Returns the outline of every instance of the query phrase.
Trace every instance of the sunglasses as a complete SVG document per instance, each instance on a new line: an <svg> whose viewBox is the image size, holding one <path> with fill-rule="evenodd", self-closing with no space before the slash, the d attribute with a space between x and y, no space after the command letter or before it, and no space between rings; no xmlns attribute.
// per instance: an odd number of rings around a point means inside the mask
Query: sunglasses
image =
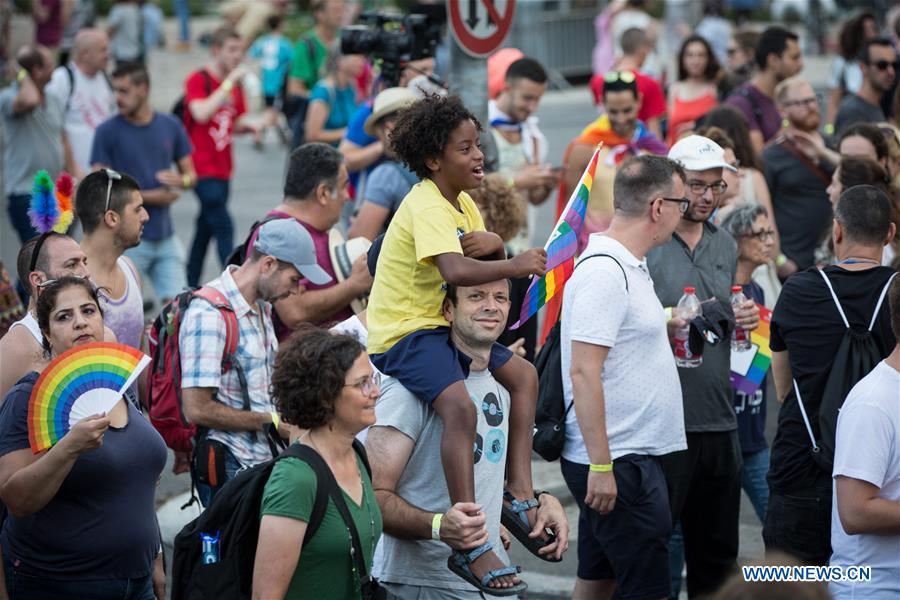
<svg viewBox="0 0 900 600"><path fill-rule="evenodd" d="M690 204L690 200L687 198L676 198L658 197L662 200L668 202L675 202L679 203L679 209L680 213L685 214L689 208Z"/></svg>
<svg viewBox="0 0 900 600"><path fill-rule="evenodd" d="M609 71L604 75L603 79L605 83L614 83L620 81L627 84L633 83L636 79L634 73L630 71Z"/></svg>
<svg viewBox="0 0 900 600"><path fill-rule="evenodd" d="M108 212L110 202L112 186L113 186L113 181L118 181L122 180L122 176L117 172L111 169L106 168L102 170L106 175L108 179L108 184L106 194L105 204L105 208L104 213Z"/></svg>
<svg viewBox="0 0 900 600"><path fill-rule="evenodd" d="M881 71L891 68L896 71L900 69L900 63L897 61L890 61L882 59L877 61L868 63L869 65L874 67Z"/></svg>
<svg viewBox="0 0 900 600"><path fill-rule="evenodd" d="M59 283L59 279L49 279L44 281L37 285L37 289L44 290L54 286ZM70 275L75 278L83 280L87 280L89 278L85 276Z"/></svg>

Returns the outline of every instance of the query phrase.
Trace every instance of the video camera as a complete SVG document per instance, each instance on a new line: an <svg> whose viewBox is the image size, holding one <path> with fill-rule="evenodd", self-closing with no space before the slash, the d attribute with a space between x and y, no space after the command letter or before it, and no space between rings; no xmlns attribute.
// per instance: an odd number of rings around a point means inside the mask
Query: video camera
<svg viewBox="0 0 900 600"><path fill-rule="evenodd" d="M381 74L388 88L398 85L400 73L407 62L434 56L436 47L442 36L442 22L431 15L417 13L404 15L373 12L367 12L360 15L359 20L361 24L343 28L341 32L341 53L346 54L362 54L371 56L381 62Z"/></svg>

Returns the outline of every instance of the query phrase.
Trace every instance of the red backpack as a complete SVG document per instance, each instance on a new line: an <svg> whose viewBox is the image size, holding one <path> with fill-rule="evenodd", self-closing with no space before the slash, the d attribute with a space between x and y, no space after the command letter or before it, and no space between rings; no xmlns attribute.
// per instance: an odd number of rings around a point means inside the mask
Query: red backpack
<svg viewBox="0 0 900 600"><path fill-rule="evenodd" d="M197 428L186 420L183 414L181 391L181 373L179 339L181 321L191 302L196 298L201 298L219 310L226 323L225 347L222 360L222 374L234 367L238 373L246 411L250 409L249 393L243 372L235 357L238 347L239 331L237 318L229 302L223 293L211 287L204 287L183 292L166 304L151 326L149 338L149 353L151 360L147 381L146 402L150 420L169 447L178 452L192 452Z"/></svg>

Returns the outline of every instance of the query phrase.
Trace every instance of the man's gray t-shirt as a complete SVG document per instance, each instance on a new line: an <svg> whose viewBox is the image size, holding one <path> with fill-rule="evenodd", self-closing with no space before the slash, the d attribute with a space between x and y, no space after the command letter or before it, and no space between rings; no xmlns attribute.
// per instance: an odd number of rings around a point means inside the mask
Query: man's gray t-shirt
<svg viewBox="0 0 900 600"><path fill-rule="evenodd" d="M4 138L4 160L3 177L5 194L31 194L33 176L38 170L45 169L54 180L64 166L64 158L62 142L64 127L65 101L53 94L45 94L44 103L32 111L17 115L13 115L13 103L19 91L19 84L13 84L0 92L0 123Z"/></svg>
<svg viewBox="0 0 900 600"><path fill-rule="evenodd" d="M840 105L836 116L834 125L836 134L840 134L843 129L860 122L867 123L878 123L886 120L884 113L880 106L871 104L855 94L850 94L843 99Z"/></svg>
<svg viewBox="0 0 900 600"><path fill-rule="evenodd" d="M142 19L141 8L137 3L131 4L118 3L111 8L107 23L108 27L116 29L110 38L110 50L114 58L118 61L140 59L142 51L141 45L142 39Z"/></svg>
<svg viewBox="0 0 900 600"><path fill-rule="evenodd" d="M730 290L734 280L738 255L735 241L729 234L706 222L700 242L692 252L678 235L674 234L669 242L650 251L647 256L647 262L657 295L664 307L676 307L685 287L694 287L701 302L714 297L727 303L730 299ZM726 339L715 346L705 345L703 351L703 362L699 368L678 368L681 382L686 432L708 432L736 430L737 424L732 402L732 393L730 383L730 342Z"/></svg>
<svg viewBox="0 0 900 600"><path fill-rule="evenodd" d="M393 427L413 440L415 445L405 468L396 485L395 493L412 505L429 512L446 512L451 505L441 462L441 441L443 426L440 418L432 408L411 394L396 379L386 378L381 388L381 397L376 406L376 427ZM465 383L478 415L474 469L476 502L482 505L486 518L486 525L494 551L503 563L509 562L500 542L499 532L506 461L510 401L508 392L498 384L489 371L472 371ZM456 590L475 591L475 589L449 570L446 563L451 551L445 543L429 540L402 540L386 534L381 539L382 555L381 580L385 582Z"/></svg>

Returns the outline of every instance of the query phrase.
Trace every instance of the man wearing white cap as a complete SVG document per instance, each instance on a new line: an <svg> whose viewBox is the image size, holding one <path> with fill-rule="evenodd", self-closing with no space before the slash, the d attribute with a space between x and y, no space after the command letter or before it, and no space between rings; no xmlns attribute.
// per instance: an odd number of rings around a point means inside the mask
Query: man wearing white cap
<svg viewBox="0 0 900 600"><path fill-rule="evenodd" d="M379 93L375 99L372 112L365 122L364 129L367 135L377 137L383 147L385 160L372 170L367 178L364 193L364 199L348 231L348 238L362 237L372 240L385 231L393 215L406 195L420 179L398 160L391 148L389 137L394 128L396 117L400 110L415 102L417 98L413 91L404 87L387 88Z"/></svg>
<svg viewBox="0 0 900 600"><path fill-rule="evenodd" d="M666 455L661 461L666 477L673 523L681 522L688 571L687 582L691 598L714 592L735 567L738 550L741 456L729 377L730 369L730 345L727 341L704 348L702 364L696 368L679 368L688 450ZM650 251L647 260L655 290L663 306L675 307L686 286L694 286L701 301L714 298L728 302L735 275L738 254L734 239L709 221L727 187L722 178L724 169L735 170L725 159L724 150L709 138L693 135L680 140L670 150L668 157L682 164L686 172L686 196L691 202L669 242ZM753 330L758 323L758 308L749 300L736 314L737 325Z"/></svg>
<svg viewBox="0 0 900 600"><path fill-rule="evenodd" d="M273 457L264 432L269 423L279 424L269 390L273 365L278 346L272 319L272 303L297 293L301 277L321 285L332 279L317 263L316 251L312 238L305 228L294 219L277 219L261 225L248 259L240 266L230 266L216 279L205 285L224 294L238 321L238 350L231 368L223 372L222 361L226 340L226 322L219 308L206 301L193 301L183 316L179 338L182 393L184 417L206 433L196 442L195 454L203 454L203 467L214 473L195 473L198 495L204 506L208 506L215 494L240 468L254 465Z"/></svg>

